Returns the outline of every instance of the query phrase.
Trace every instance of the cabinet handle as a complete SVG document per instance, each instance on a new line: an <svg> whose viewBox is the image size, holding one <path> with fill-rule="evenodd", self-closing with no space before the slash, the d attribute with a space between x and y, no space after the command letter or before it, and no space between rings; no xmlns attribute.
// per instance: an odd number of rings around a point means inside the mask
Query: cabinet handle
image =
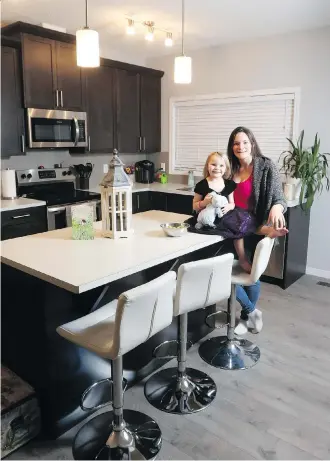
<svg viewBox="0 0 330 461"><path fill-rule="evenodd" d="M58 90L55 90L56 94L56 107L59 107L59 99Z"/></svg>
<svg viewBox="0 0 330 461"><path fill-rule="evenodd" d="M143 151L147 150L146 149L146 148L145 145L146 147L146 143L145 139L147 138L143 137Z"/></svg>
<svg viewBox="0 0 330 461"><path fill-rule="evenodd" d="M143 137L139 136L139 150L141 153L142 149L142 138Z"/></svg>
<svg viewBox="0 0 330 461"><path fill-rule="evenodd" d="M63 96L63 90L60 90L60 95L61 103L61 107L64 107Z"/></svg>
<svg viewBox="0 0 330 461"><path fill-rule="evenodd" d="M12 219L17 219L26 217L30 217L32 215L28 214L26 214L22 215L12 216Z"/></svg>
<svg viewBox="0 0 330 461"><path fill-rule="evenodd" d="M137 205L138 211L140 208L140 206L139 195L137 195Z"/></svg>
<svg viewBox="0 0 330 461"><path fill-rule="evenodd" d="M90 136L88 136L88 150L90 153L91 149L90 140Z"/></svg>
<svg viewBox="0 0 330 461"><path fill-rule="evenodd" d="M23 133L21 136L21 149L22 153L25 153L25 137Z"/></svg>

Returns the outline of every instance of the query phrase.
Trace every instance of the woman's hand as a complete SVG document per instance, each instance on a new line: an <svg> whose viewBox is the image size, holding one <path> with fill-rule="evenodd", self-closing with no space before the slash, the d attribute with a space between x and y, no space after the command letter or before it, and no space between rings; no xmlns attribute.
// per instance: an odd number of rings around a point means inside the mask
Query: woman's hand
<svg viewBox="0 0 330 461"><path fill-rule="evenodd" d="M202 202L203 207L205 207L212 202L213 195L210 193L208 194L207 194Z"/></svg>
<svg viewBox="0 0 330 461"><path fill-rule="evenodd" d="M233 210L235 208L235 204L231 203L228 203L221 208L223 214L225 214L229 211Z"/></svg>
<svg viewBox="0 0 330 461"><path fill-rule="evenodd" d="M283 213L283 207L281 204L277 204L272 207L269 214L267 225L271 225L277 230L285 228L286 225L285 220Z"/></svg>

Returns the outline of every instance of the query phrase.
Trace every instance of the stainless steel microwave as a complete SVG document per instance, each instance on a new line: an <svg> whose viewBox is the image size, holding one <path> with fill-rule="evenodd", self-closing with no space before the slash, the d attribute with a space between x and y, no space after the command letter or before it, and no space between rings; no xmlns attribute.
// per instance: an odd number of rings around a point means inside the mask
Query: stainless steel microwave
<svg viewBox="0 0 330 461"><path fill-rule="evenodd" d="M85 112L79 112L56 110L51 110L28 108L27 113L28 141L29 148L58 148L81 147L87 147L87 116Z"/></svg>

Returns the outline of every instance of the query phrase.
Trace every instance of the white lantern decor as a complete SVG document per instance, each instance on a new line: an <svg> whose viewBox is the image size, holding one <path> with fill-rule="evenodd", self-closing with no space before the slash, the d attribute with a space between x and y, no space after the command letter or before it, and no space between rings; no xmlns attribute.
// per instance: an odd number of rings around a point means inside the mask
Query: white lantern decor
<svg viewBox="0 0 330 461"><path fill-rule="evenodd" d="M101 201L102 223L102 233L104 237L115 239L123 237L128 237L134 232L131 227L132 217L132 186L128 176L123 169L123 163L119 158L116 148L113 152L113 157L109 164L109 169L107 173L100 184L101 188Z"/></svg>

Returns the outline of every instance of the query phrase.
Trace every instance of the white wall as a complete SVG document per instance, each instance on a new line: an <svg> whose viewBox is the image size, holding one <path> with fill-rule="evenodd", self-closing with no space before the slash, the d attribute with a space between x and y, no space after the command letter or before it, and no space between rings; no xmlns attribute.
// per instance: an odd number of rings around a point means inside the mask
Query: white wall
<svg viewBox="0 0 330 461"><path fill-rule="evenodd" d="M193 81L191 85L174 85L173 80L174 57L163 57L147 60L147 65L164 70L165 74L162 80L162 151L168 152L169 137L168 132L168 117L169 100L170 96L182 96L196 94L204 94L285 87L301 87L301 102L299 118L299 129L305 129L306 144L310 145L316 132L320 135L322 152L330 152L330 27L320 29L239 43L201 50L193 53L185 52L193 58ZM323 192L312 207L308 255L308 272L330 278L330 193ZM161 160L164 161L164 153Z"/></svg>

